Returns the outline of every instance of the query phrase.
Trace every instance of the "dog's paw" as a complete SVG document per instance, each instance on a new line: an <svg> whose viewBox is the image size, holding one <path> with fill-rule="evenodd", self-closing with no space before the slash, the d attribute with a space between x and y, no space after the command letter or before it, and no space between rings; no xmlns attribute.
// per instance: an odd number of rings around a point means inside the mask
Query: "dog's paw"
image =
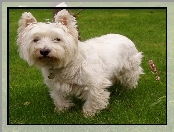
<svg viewBox="0 0 174 132"><path fill-rule="evenodd" d="M60 113L65 111L69 109L73 106L74 106L74 103L70 103L67 105L63 106L55 107L54 112L56 112Z"/></svg>
<svg viewBox="0 0 174 132"><path fill-rule="evenodd" d="M66 108L62 109L55 107L54 112L55 113L62 113L66 111L67 109L68 111L68 107L66 110Z"/></svg>
<svg viewBox="0 0 174 132"><path fill-rule="evenodd" d="M93 117L100 112L100 110L94 111L89 111L83 110L82 112L84 117L86 118Z"/></svg>

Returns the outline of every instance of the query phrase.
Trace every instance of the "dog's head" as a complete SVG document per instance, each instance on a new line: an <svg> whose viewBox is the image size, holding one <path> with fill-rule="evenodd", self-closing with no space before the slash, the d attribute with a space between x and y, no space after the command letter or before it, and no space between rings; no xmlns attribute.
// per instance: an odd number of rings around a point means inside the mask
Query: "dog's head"
<svg viewBox="0 0 174 132"><path fill-rule="evenodd" d="M55 15L55 22L51 23L47 23L37 22L37 21L34 16L30 13L24 12L22 15L20 21L19 19L18 36L17 43L19 47L19 53L21 58L27 61L29 65L33 65L41 67L58 68L66 66L76 55L77 54L78 40L78 33L77 29L76 20L73 16L71 16L67 10L63 9Z"/></svg>

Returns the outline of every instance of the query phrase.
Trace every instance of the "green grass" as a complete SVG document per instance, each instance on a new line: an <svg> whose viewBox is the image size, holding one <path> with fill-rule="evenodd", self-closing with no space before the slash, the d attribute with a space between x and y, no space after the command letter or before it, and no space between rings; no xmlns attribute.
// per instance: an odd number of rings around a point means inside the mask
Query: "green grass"
<svg viewBox="0 0 174 132"><path fill-rule="evenodd" d="M144 56L142 64L145 74L141 76L137 89L127 90L118 84L115 85L110 88L111 94L110 103L107 109L104 110L99 114L92 118L84 118L81 112L82 108L83 102L78 99L74 98L75 106L71 109L62 113L55 113L53 101L50 97L48 89L44 83L40 70L34 67L29 67L27 63L20 59L17 50L16 40L17 36L17 23L21 15L25 11L29 11L35 16L38 21L45 21L45 19L52 19L52 14L51 10L38 10L34 9L30 10L29 9L13 10L11 8L9 16L9 46L10 50L9 59L9 109L9 123L12 124L166 124L166 10L150 9L132 9L98 10L90 10L86 9L81 12L77 19L82 40L83 40L109 33L116 33L124 35L130 38L135 43L138 50L143 52ZM160 82L155 80L155 76L151 71L148 62L151 58L154 62L161 78ZM79 10L74 10L72 11L76 12Z"/></svg>

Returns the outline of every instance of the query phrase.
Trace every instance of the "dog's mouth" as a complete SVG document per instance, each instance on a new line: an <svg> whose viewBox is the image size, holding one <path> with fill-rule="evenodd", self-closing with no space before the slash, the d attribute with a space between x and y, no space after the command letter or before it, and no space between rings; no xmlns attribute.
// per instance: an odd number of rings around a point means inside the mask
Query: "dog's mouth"
<svg viewBox="0 0 174 132"><path fill-rule="evenodd" d="M59 59L55 57L45 56L40 56L42 57L38 57L39 62L40 61L43 61L46 62L44 61L49 62L54 62L59 60Z"/></svg>
<svg viewBox="0 0 174 132"><path fill-rule="evenodd" d="M60 60L57 58L56 57L42 56L43 57L39 57L35 58L35 65L41 67L50 67L50 68L54 67L60 63Z"/></svg>
<svg viewBox="0 0 174 132"><path fill-rule="evenodd" d="M65 63L62 56L60 56L57 52L53 51L50 50L45 48L45 49L40 50L36 50L36 52L34 52L33 56L32 56L34 60L33 64L39 67L55 68L59 68L63 66L64 66Z"/></svg>

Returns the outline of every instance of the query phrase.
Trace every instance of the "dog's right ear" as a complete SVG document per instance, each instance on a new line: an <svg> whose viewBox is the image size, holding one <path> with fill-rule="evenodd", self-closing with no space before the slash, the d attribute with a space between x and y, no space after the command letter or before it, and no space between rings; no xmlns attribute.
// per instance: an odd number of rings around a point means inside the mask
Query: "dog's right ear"
<svg viewBox="0 0 174 132"><path fill-rule="evenodd" d="M37 21L33 15L29 12L24 12L21 17L21 18L18 23L18 33L19 33L29 25L35 23L37 23Z"/></svg>

